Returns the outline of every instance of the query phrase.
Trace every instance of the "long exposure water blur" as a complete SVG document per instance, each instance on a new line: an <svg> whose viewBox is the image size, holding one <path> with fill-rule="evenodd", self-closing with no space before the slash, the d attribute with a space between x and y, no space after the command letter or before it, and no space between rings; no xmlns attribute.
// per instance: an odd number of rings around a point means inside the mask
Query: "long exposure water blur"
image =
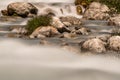
<svg viewBox="0 0 120 80"><path fill-rule="evenodd" d="M91 52L86 53L89 54L87 55L85 55L77 54L68 50L66 50L57 46L44 46L39 44L39 40L34 40L36 39L31 40L21 39L11 38L7 38L0 36L0 80L120 80L120 71L119 66L120 68L120 63L119 54L117 57L116 54L115 54L104 56L106 55L89 55ZM18 2L18 1L22 2L26 2L39 3L39 2L52 3L58 2L61 3L61 2L66 4L68 3L72 3L75 1L71 0L0 0L0 10L4 9L9 3L14 2ZM2 26L9 25L25 25L27 20L28 19L24 19L17 23L1 22L0 21L0 25L4 25ZM76 13L73 8L73 11L69 14L66 11L65 15L75 15L78 16L74 13ZM57 11L59 16L61 15L59 11ZM56 7L52 7L57 10L58 10ZM72 5L73 7L74 7L74 5Z"/></svg>

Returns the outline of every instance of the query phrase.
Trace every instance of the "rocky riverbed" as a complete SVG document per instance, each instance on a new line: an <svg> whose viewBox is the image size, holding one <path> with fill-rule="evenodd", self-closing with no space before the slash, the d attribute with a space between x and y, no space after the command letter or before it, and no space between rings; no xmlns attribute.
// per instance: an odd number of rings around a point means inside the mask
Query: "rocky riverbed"
<svg viewBox="0 0 120 80"><path fill-rule="evenodd" d="M56 3L49 3L39 2L44 0L34 0L38 3L31 1L29 4L27 1L21 2L15 2L12 0L10 1L12 2L4 6L0 4L1 15L0 16L0 79L3 80L120 80L120 69L119 71L120 63L120 14L109 14L110 10L106 5L96 2L91 3L86 9L81 5L74 5L71 1L73 0L68 0L67 3L58 3L59 0ZM35 27L33 25L36 21L28 25L28 22L41 19L41 15L43 18L51 19L50 23L45 19L43 21L44 24L47 22L50 25L42 25L38 26L33 30L28 26ZM60 0L64 2L66 0Z"/></svg>
<svg viewBox="0 0 120 80"><path fill-rule="evenodd" d="M120 43L120 37L119 35L114 37L116 42L112 42L115 40L110 38L112 38L113 29L115 26L119 26L119 19L114 19L118 17L111 17L109 16L111 15L104 13L109 11L109 9L106 5L102 5L99 3L93 2L85 12L84 14L83 14L83 18L79 18L71 15L66 15L65 17L64 13L65 10L62 10L62 15L64 15L64 16L58 15L55 11L51 10L55 7L54 6L61 7L56 9L56 10L60 9L60 12L66 5L71 11L71 6L70 8L71 3L67 5L68 4L60 4L56 3L55 5L49 3L49 4L34 3L33 5L31 4L25 4L21 2L19 3L14 3L7 5L9 6L7 14L4 13L6 13L4 10L2 11L3 15L8 15L6 16L1 16L0 19L0 34L2 37L15 38L19 38L31 40L35 41L34 40L33 38L35 38L39 40L38 43L42 44L40 45L45 45L49 46L53 45L58 46L76 53L80 53L83 51L91 51L95 53L106 53L111 51L116 53L120 53L120 46L119 41ZM35 11L35 12L34 16L37 12L37 10L39 12L37 15L50 14L48 13L52 13L52 19L51 26L47 27L45 26L39 27L29 35L25 35L27 34L27 31L25 27L27 25L27 21L33 18L31 17L29 17L29 13L31 15L30 9L31 10ZM25 6L24 9L25 11L29 11L27 15L26 12L19 12L23 9L22 8L18 6L22 4ZM45 5L49 6L49 9L46 14L45 10L46 9L48 9L48 8L42 9L42 5L44 7ZM12 13L13 14L10 13L12 9L17 10L13 12ZM30 6L32 7L30 8L29 9L29 10L25 10L25 9ZM10 15L15 14L18 16L12 16ZM27 17L28 15L28 18L20 18L24 16L25 17ZM91 11L95 12L96 14L91 13ZM41 10L43 10L42 13L42 14L41 14ZM96 11L99 9L101 11ZM82 16L82 15L78 15L78 16ZM33 6L35 5L36 7ZM117 20L116 22L114 21ZM54 17L53 15L54 13ZM110 17L110 21L109 19Z"/></svg>

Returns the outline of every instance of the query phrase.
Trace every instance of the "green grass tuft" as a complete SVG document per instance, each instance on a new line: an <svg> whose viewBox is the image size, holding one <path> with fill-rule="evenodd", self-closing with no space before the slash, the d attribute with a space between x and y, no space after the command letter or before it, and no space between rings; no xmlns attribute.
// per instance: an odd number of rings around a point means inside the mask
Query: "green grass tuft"
<svg viewBox="0 0 120 80"><path fill-rule="evenodd" d="M28 21L27 24L26 29L28 30L28 34L30 34L37 28L41 26L49 26L51 21L52 20L50 16L45 15L41 15L39 16L38 16Z"/></svg>

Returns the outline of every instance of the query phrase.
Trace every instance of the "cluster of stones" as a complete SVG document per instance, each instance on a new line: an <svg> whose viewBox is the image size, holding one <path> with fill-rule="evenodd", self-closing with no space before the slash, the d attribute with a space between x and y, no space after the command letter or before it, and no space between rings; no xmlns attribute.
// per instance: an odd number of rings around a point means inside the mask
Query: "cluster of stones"
<svg viewBox="0 0 120 80"><path fill-rule="evenodd" d="M50 24L52 25L48 26L40 26L36 29L33 32L29 37L32 38L38 38L53 37L57 35L57 36L62 34L63 35L59 37L71 38L77 35L88 35L90 31L90 30L84 27L74 27L71 29L70 27L73 25L80 25L82 24L81 19L74 17L71 16L61 17L52 16L52 20ZM83 18L86 20L92 19L93 20L108 20L111 26L112 25L120 27L120 13L119 15L115 15L111 17L110 17L109 13L110 9L105 5L97 2L92 2L89 6L85 11L84 15L83 13ZM113 36L105 38L105 40L100 38L95 38L89 39L83 42L83 44L81 45L83 49L92 51L101 53L107 51L108 49L118 51L120 51L120 36ZM22 17L26 17L32 14L37 15L38 9L36 7L29 3L24 3L19 2L15 3L12 3L8 5L7 10L2 10L3 15L9 15L9 16L13 15L17 15ZM16 28L11 31L16 32L19 34L23 34L27 33L27 29L26 31L25 28L20 28L16 29Z"/></svg>
<svg viewBox="0 0 120 80"><path fill-rule="evenodd" d="M82 45L82 48L86 50L89 50L94 52L98 52L99 53L104 52L108 50L111 50L118 51L119 53L120 49L120 36L112 36L111 38L110 36L106 42L98 38L94 38L86 40Z"/></svg>

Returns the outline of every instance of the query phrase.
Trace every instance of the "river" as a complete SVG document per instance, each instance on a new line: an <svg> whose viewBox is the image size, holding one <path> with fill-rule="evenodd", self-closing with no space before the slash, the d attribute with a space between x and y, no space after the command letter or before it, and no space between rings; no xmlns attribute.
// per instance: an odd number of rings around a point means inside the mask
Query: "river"
<svg viewBox="0 0 120 80"><path fill-rule="evenodd" d="M116 56L116 54L108 55L107 56L103 55L88 55L90 54L86 55L77 54L68 50L65 50L57 46L44 46L39 44L39 39L28 40L24 39L14 38L8 38L1 36L0 37L0 80L120 80L120 61L119 56ZM0 0L0 10L5 8L9 3L17 1L32 2L45 2L49 3L52 2L52 3L56 2L69 3L73 3L73 0L58 0L60 1L54 0ZM0 27L4 27L10 25L25 25L26 19L24 19L17 22L8 22L2 23L4 22L0 22Z"/></svg>

